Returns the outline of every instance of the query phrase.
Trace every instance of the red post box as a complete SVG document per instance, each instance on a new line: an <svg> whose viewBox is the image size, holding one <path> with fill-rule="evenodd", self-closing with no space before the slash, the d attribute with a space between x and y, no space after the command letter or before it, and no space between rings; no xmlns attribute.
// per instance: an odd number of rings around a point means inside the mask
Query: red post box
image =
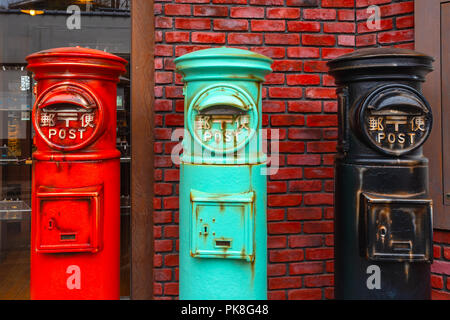
<svg viewBox="0 0 450 320"><path fill-rule="evenodd" d="M32 120L36 134L34 140L36 150L33 155L31 256L31 268L30 291L32 299L118 299L120 278L119 262L120 246L120 153L116 148L116 87L120 74L125 73L126 60L102 51L77 47L46 50L27 56L28 70L32 71L37 84L35 88L36 100L33 107Z"/></svg>

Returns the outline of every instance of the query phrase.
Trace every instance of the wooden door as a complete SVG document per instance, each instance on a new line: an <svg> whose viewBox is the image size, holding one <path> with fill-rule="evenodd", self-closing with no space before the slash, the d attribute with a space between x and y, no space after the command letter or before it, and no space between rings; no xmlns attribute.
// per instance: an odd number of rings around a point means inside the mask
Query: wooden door
<svg viewBox="0 0 450 320"><path fill-rule="evenodd" d="M430 176L430 193L433 200L434 216L434 228L450 230L450 0L415 0L415 50L435 57L434 71L429 74L423 88L423 93L428 100L433 110L433 128L429 139L424 146L425 156L429 158Z"/></svg>

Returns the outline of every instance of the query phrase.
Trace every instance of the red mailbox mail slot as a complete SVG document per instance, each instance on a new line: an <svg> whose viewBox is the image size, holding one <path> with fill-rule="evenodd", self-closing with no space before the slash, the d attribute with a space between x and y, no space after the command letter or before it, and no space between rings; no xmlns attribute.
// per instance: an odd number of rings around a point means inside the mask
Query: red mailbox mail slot
<svg viewBox="0 0 450 320"><path fill-rule="evenodd" d="M36 241L37 245L36 250L39 252L56 253L61 252L96 252L101 250L102 240L101 234L103 213L102 211L103 195L101 186L72 189L59 189L40 186L37 195L37 226Z"/></svg>

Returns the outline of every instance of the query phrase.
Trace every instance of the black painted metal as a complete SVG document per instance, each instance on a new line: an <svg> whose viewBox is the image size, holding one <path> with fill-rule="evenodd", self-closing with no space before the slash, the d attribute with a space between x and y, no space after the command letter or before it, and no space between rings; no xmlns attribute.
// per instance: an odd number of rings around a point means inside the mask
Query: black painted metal
<svg viewBox="0 0 450 320"><path fill-rule="evenodd" d="M335 298L340 299L429 299L431 294L430 279L430 265L432 261L432 202L428 194L428 161L422 154L422 144L426 141L432 126L431 108L420 92L426 74L431 71L433 58L411 50L388 48L373 48L359 50L328 62L329 72L334 77L338 86L339 108L339 127L338 150L335 167Z"/></svg>

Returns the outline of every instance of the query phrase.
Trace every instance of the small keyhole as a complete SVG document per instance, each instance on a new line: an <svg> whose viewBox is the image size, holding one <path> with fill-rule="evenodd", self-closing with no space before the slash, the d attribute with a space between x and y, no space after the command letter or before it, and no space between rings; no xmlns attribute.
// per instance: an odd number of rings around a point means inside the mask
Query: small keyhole
<svg viewBox="0 0 450 320"><path fill-rule="evenodd" d="M54 226L54 221L53 219L49 219L48 224L48 230L52 230Z"/></svg>
<svg viewBox="0 0 450 320"><path fill-rule="evenodd" d="M207 228L208 227L204 226L204 232L207 233Z"/></svg>
<svg viewBox="0 0 450 320"><path fill-rule="evenodd" d="M386 227L382 226L384 227L380 227L379 231L380 233L380 235L383 239L386 235L387 231Z"/></svg>

